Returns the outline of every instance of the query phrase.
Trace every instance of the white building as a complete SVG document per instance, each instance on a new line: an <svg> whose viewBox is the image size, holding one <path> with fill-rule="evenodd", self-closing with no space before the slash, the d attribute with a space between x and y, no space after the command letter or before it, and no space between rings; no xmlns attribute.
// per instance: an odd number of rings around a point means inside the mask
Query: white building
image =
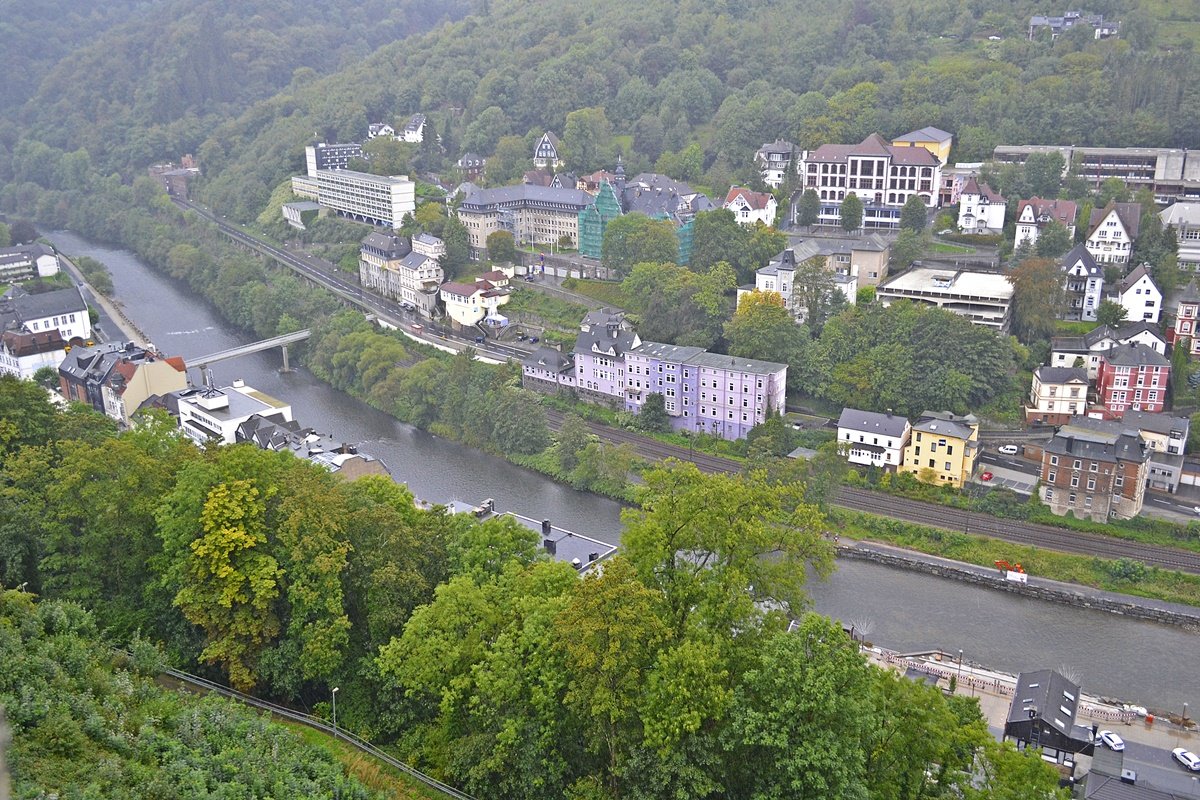
<svg viewBox="0 0 1200 800"><path fill-rule="evenodd" d="M981 183L974 177L969 177L964 185L958 198L959 208L958 226L963 233L990 234L998 234L1002 232L1006 210L1006 199L986 183Z"/></svg>
<svg viewBox="0 0 1200 800"><path fill-rule="evenodd" d="M368 138L372 139L380 137L395 137L395 131L393 127L386 123L371 123L368 127Z"/></svg>
<svg viewBox="0 0 1200 800"><path fill-rule="evenodd" d="M430 234L422 232L412 237L411 242L412 251L436 260L440 259L446 255L446 246L443 240Z"/></svg>
<svg viewBox="0 0 1200 800"><path fill-rule="evenodd" d="M903 449L908 443L912 427L906 417L845 408L839 417L837 437L839 449L851 463L884 468L896 468L903 463Z"/></svg>
<svg viewBox="0 0 1200 800"><path fill-rule="evenodd" d="M400 227L404 216L415 211L415 183L406 176L381 176L344 169L317 170L317 202L322 206L333 210L341 215L358 221L395 229Z"/></svg>
<svg viewBox="0 0 1200 800"><path fill-rule="evenodd" d="M30 333L42 333L56 329L64 341L91 339L92 329L86 303L78 287L68 288L35 294L30 294L19 287L13 287L0 301L0 330L18 330Z"/></svg>
<svg viewBox="0 0 1200 800"><path fill-rule="evenodd" d="M1137 237L1140 224L1141 206L1137 203L1117 203L1111 200L1106 207L1092 212L1090 222L1090 231L1086 240L1087 248L1099 264L1127 264L1130 258L1133 244Z"/></svg>
<svg viewBox="0 0 1200 800"><path fill-rule="evenodd" d="M949 268L918 267L888 279L877 286L877 299L885 305L902 299L934 305L966 317L973 323L1006 332L1009 328L1013 287L1005 274Z"/></svg>
<svg viewBox="0 0 1200 800"><path fill-rule="evenodd" d="M1126 321L1131 322L1143 321L1153 323L1159 322L1164 296L1151 277L1148 265L1142 264L1134 269L1116 284L1111 300L1120 304L1126 311Z"/></svg>
<svg viewBox="0 0 1200 800"><path fill-rule="evenodd" d="M509 301L509 289L505 287L498 287L486 280L478 280L473 284L449 282L440 285L440 297L445 305L446 315L459 327L471 327L490 318L498 321L504 319L498 312L498 308Z"/></svg>
<svg viewBox="0 0 1200 800"><path fill-rule="evenodd" d="M237 428L252 416L257 415L270 420L281 422L292 422L292 411L290 405L245 385L242 381L238 380L232 386L219 389L208 388L187 390L178 393L179 425L182 432L199 445L204 446L214 441L223 444L235 444Z"/></svg>
<svg viewBox="0 0 1200 800"><path fill-rule="evenodd" d="M413 115L406 124L398 138L409 143L419 143L423 142L425 129L427 120L424 114L418 113Z"/></svg>
<svg viewBox="0 0 1200 800"><path fill-rule="evenodd" d="M1080 244L1076 246L1064 256L1060 264L1064 274L1065 308L1061 318L1068 320L1096 321L1097 311L1104 296L1104 271L1095 261L1084 245Z"/></svg>
<svg viewBox="0 0 1200 800"><path fill-rule="evenodd" d="M1051 341L1051 352L1050 365L1054 367L1072 367L1078 364L1087 370L1089 380L1095 380L1098 374L1101 357L1114 347L1131 343L1144 345L1160 354L1166 354L1166 342L1155 324L1143 321L1124 323L1116 329L1103 324L1082 336L1070 336L1054 337Z"/></svg>
<svg viewBox="0 0 1200 800"><path fill-rule="evenodd" d="M757 223L772 227L775 221L777 208L776 198L770 193L753 192L747 188L734 186L730 189L722 207L733 213L738 223L744 226L752 226Z"/></svg>
<svg viewBox="0 0 1200 800"><path fill-rule="evenodd" d="M444 279L444 272L437 258L416 250L418 236L413 238L412 243L405 237L376 232L365 237L360 246L359 276L362 286L381 295L409 304L425 316L432 316L436 308L439 287ZM419 245L427 251L438 249L426 240ZM441 242L434 237L426 237L433 242Z"/></svg>
<svg viewBox="0 0 1200 800"><path fill-rule="evenodd" d="M795 292L795 274L798 266L817 258L825 258L824 268L832 274L835 287L842 292L848 303L855 304L859 286L876 286L886 274L890 246L876 233L853 238L820 238L806 239L781 252L764 267L756 271L754 287L739 287L737 296L739 304L744 296L754 291L778 293L783 299L785 305L800 322L806 310Z"/></svg>
<svg viewBox="0 0 1200 800"><path fill-rule="evenodd" d="M33 243L19 246L0 249L0 284L23 281L37 277L50 277L57 274L60 268L58 255L53 249L42 243Z"/></svg>
<svg viewBox="0 0 1200 800"><path fill-rule="evenodd" d="M791 172L796 153L796 146L792 143L778 138L774 143L766 143L755 153L755 162L759 166L762 179L765 184L776 189L783 185L787 176Z"/></svg>
<svg viewBox="0 0 1200 800"><path fill-rule="evenodd" d="M1177 202L1162 211L1159 216L1163 226L1173 228L1178 241L1178 265L1180 269L1195 271L1200 270L1200 202Z"/></svg>
<svg viewBox="0 0 1200 800"><path fill-rule="evenodd" d="M63 340L56 329L37 334L14 331L7 331L0 335L0 374L9 374L22 379L31 379L40 368L48 367L56 371L66 355L67 342Z"/></svg>
<svg viewBox="0 0 1200 800"><path fill-rule="evenodd" d="M306 147L306 173L309 177L316 178L318 173L323 170L338 170L347 169L353 159L363 157L362 145L358 143L319 143Z"/></svg>
<svg viewBox="0 0 1200 800"><path fill-rule="evenodd" d="M917 195L928 208L937 207L941 183L941 161L925 147L894 146L877 134L873 134L857 145L825 144L813 151L802 151L798 166L802 188L816 190L822 202L818 219L819 224L836 225L840 223L840 207L847 194L856 194L864 206L863 228L898 228L901 209L910 197Z"/></svg>
<svg viewBox="0 0 1200 800"><path fill-rule="evenodd" d="M1027 423L1060 425L1068 421L1070 417L1084 414L1087 409L1087 397L1089 382L1087 370L1083 368L1067 367L1040 366L1033 371L1029 398L1024 410Z"/></svg>
<svg viewBox="0 0 1200 800"><path fill-rule="evenodd" d="M1074 238L1077 207L1073 201L1063 200L1050 200L1035 197L1019 202L1017 213L1015 242L1018 246L1025 241L1035 244L1043 228L1052 222L1057 222L1066 227L1070 237Z"/></svg>
<svg viewBox="0 0 1200 800"><path fill-rule="evenodd" d="M563 145L557 136L552 131L546 131L536 144L533 160L534 166L538 169L544 169L554 171L563 165L564 153Z"/></svg>

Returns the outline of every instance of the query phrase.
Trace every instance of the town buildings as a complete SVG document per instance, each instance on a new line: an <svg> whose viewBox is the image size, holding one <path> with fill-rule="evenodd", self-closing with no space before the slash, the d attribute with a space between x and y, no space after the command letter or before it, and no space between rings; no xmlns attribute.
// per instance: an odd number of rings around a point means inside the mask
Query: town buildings
<svg viewBox="0 0 1200 800"><path fill-rule="evenodd" d="M32 379L39 369L46 368L57 370L66 355L68 345L56 328L42 333L29 333L11 330L0 333L0 374L7 374L24 379Z"/></svg>
<svg viewBox="0 0 1200 800"><path fill-rule="evenodd" d="M580 399L622 410L625 405L625 355L642 343L640 338L625 318L623 313L603 309L587 313L580 324L580 332L572 350L574 365L574 387Z"/></svg>
<svg viewBox="0 0 1200 800"><path fill-rule="evenodd" d="M1200 291L1195 278L1189 282L1178 299L1174 323L1167 333L1168 339L1173 347L1186 347L1190 356L1194 358L1200 354L1200 308Z"/></svg>
<svg viewBox="0 0 1200 800"><path fill-rule="evenodd" d="M1170 227L1174 230L1178 243L1177 263L1181 270L1200 271L1200 202L1177 202L1160 212L1159 217L1164 228Z"/></svg>
<svg viewBox="0 0 1200 800"><path fill-rule="evenodd" d="M507 277L502 273L490 273L471 284L448 282L441 284L439 293L445 307L445 314L456 327L471 327L491 319L491 324L499 325L508 322L498 312L499 307L507 303L510 298L510 290L507 284ZM486 279L498 274L499 278Z"/></svg>
<svg viewBox="0 0 1200 800"><path fill-rule="evenodd" d="M368 139L372 139L382 137L395 137L395 129L390 124L384 123L372 123L368 125Z"/></svg>
<svg viewBox="0 0 1200 800"><path fill-rule="evenodd" d="M384 296L409 304L425 316L432 316L436 308L439 287L444 280L444 271L435 253L445 254L445 246L441 240L424 233L410 239L399 235L374 232L365 237L360 246L359 278L362 286Z"/></svg>
<svg viewBox="0 0 1200 800"><path fill-rule="evenodd" d="M1104 272L1083 244L1078 244L1060 260L1060 266L1064 274L1064 305L1061 318L1074 321L1096 321L1099 306L1104 297Z"/></svg>
<svg viewBox="0 0 1200 800"><path fill-rule="evenodd" d="M1080 700L1080 687L1056 671L1043 670L1035 672L1024 672L1018 676L1003 733L1003 740L1012 740L1018 749L1040 748L1043 758L1053 764L1074 763L1077 753L1091 753L1093 731L1076 725L1077 710Z"/></svg>
<svg viewBox="0 0 1200 800"><path fill-rule="evenodd" d="M1007 206L1005 198L985 183L972 177L967 179L958 198L959 208L958 227L964 233L987 234L997 234L1002 233Z"/></svg>
<svg viewBox="0 0 1200 800"><path fill-rule="evenodd" d="M936 207L941 183L941 160L925 147L894 146L877 134L873 134L858 144L825 144L812 151L802 151L799 158L800 181L803 188L816 190L822 202L818 218L819 225L839 225L841 204L848 193L856 194L863 203L863 228L898 228L901 208L910 197L917 196L930 208Z"/></svg>
<svg viewBox="0 0 1200 800"><path fill-rule="evenodd" d="M476 258L486 252L486 239L492 233L503 229L511 233L518 245L525 243L545 245L557 244L561 241L571 248L579 244L579 213L592 202L591 196L575 188L563 189L524 184L493 189L475 189L463 199L458 208L459 219L467 229L471 251Z"/></svg>
<svg viewBox="0 0 1200 800"><path fill-rule="evenodd" d="M38 277L51 277L58 274L60 268L58 255L52 248L39 242L0 249L0 284L20 282Z"/></svg>
<svg viewBox="0 0 1200 800"><path fill-rule="evenodd" d="M1132 322L1141 321L1158 323L1162 309L1163 295L1151 276L1148 265L1142 264L1135 268L1115 285L1109 299L1123 307L1126 312L1126 320Z"/></svg>
<svg viewBox="0 0 1200 800"><path fill-rule="evenodd" d="M1148 450L1149 458L1146 473L1146 488L1154 491L1170 493L1177 492L1183 472L1185 450L1191 423L1187 417L1176 417L1163 413L1158 414L1136 411L1127 411L1121 420L1105 420L1092 417L1081 417L1069 421L1070 426L1115 435L1123 433L1139 437Z"/></svg>
<svg viewBox="0 0 1200 800"><path fill-rule="evenodd" d="M348 169L350 162L357 158L363 158L362 146L358 143L318 143L306 147L306 174L314 179L319 171Z"/></svg>
<svg viewBox="0 0 1200 800"><path fill-rule="evenodd" d="M1137 515L1143 507L1150 454L1149 449L1138 435L1126 431L1096 430L1087 426L1065 425L1058 430L1042 451L1040 496L1054 514L1064 515L1070 512L1079 517L1105 522L1111 517L1127 519Z"/></svg>
<svg viewBox="0 0 1200 800"><path fill-rule="evenodd" d="M486 166L486 159L475 153L471 152L467 152L460 157L456 163L455 167L462 181L466 182L477 181L483 177Z"/></svg>
<svg viewBox="0 0 1200 800"><path fill-rule="evenodd" d="M1023 164L1030 154L1037 153L1060 152L1067 167L1086 180L1091 187L1097 188L1108 178L1119 178L1133 191L1144 188L1152 190L1160 203L1200 196L1200 151L1162 148L1122 148L1040 145L996 146L993 154L994 160L1000 163Z"/></svg>
<svg viewBox="0 0 1200 800"><path fill-rule="evenodd" d="M411 116L400 133L399 138L408 143L423 143L427 119L425 114L418 113Z"/></svg>
<svg viewBox="0 0 1200 800"><path fill-rule="evenodd" d="M983 162L957 162L952 165L943 167L941 184L939 191L939 206L950 206L959 204L962 192L971 178L978 178L983 166Z"/></svg>
<svg viewBox="0 0 1200 800"><path fill-rule="evenodd" d="M1087 410L1089 383L1087 370L1081 367L1063 367L1039 366L1034 370L1029 398L1024 410L1026 422L1030 424L1059 425L1078 415L1084 414Z"/></svg>
<svg viewBox="0 0 1200 800"><path fill-rule="evenodd" d="M133 415L149 398L184 389L187 385L186 365L181 357L165 357L158 353L129 343L107 343L88 347L74 347L64 358L58 368L61 392L67 399L84 403L127 427L131 425Z"/></svg>
<svg viewBox="0 0 1200 800"><path fill-rule="evenodd" d="M58 332L64 341L74 344L81 344L91 338L92 329L87 306L78 287L67 288L32 294L14 285L0 299L0 331L12 330L30 333L42 333L54 330Z"/></svg>
<svg viewBox="0 0 1200 800"><path fill-rule="evenodd" d="M796 160L797 148L793 143L778 138L774 143L766 143L755 153L755 161L759 168L762 179L765 184L776 189L780 188L792 172L793 166Z"/></svg>
<svg viewBox="0 0 1200 800"><path fill-rule="evenodd" d="M966 317L976 324L1007 332L1010 324L1013 287L1006 275L999 273L952 268L917 267L884 280L877 288L877 299L886 306L897 300L910 300L940 307Z"/></svg>
<svg viewBox="0 0 1200 800"><path fill-rule="evenodd" d="M839 449L847 458L850 463L893 470L897 470L903 462L904 448L908 445L911 431L909 420L903 416L844 408L841 413L837 427L837 440Z"/></svg>
<svg viewBox="0 0 1200 800"><path fill-rule="evenodd" d="M210 387L182 391L176 394L180 429L187 437L202 447L211 443L232 444L236 443L238 429L252 417L256 416L268 421L284 423L292 422L292 410L289 404L252 388L237 379L231 386L218 389Z"/></svg>
<svg viewBox="0 0 1200 800"><path fill-rule="evenodd" d="M945 166L948 161L953 139L953 134L935 127L929 126L916 131L909 132L892 140L892 146L897 147L920 147L926 149L936 157L941 165Z"/></svg>
<svg viewBox="0 0 1200 800"><path fill-rule="evenodd" d="M1087 248L1099 264L1127 264L1130 258L1133 245L1138 235L1140 225L1141 205L1137 203L1118 203L1111 200L1105 208L1093 210L1090 220L1090 229L1086 241Z"/></svg>
<svg viewBox="0 0 1200 800"><path fill-rule="evenodd" d="M744 226L751 226L758 224L769 226L773 225L776 218L777 202L773 194L762 192L754 192L747 188L734 186L727 193L723 207L733 213L738 223Z"/></svg>
<svg viewBox="0 0 1200 800"><path fill-rule="evenodd" d="M1072 9L1059 16L1034 15L1030 18L1028 36L1031 41L1043 32L1047 32L1052 42L1065 32L1078 25L1085 25L1091 28L1092 38L1097 40L1115 37L1119 31L1120 22L1115 20L1106 20L1103 14L1089 14Z"/></svg>
<svg viewBox="0 0 1200 800"><path fill-rule="evenodd" d="M1147 346L1135 343L1130 343L1111 348L1102 355L1096 380L1096 388L1099 407L1098 411L1107 419L1120 419L1127 410L1159 413L1164 409L1171 368L1170 362L1166 357Z"/></svg>
<svg viewBox="0 0 1200 800"><path fill-rule="evenodd" d="M855 238L814 238L806 239L776 255L766 266L756 271L754 285L738 287L738 301L753 291L780 293L786 306L798 320L803 321L805 306L801 294L803 287L796 287L796 272L798 268L817 259L824 259L824 269L833 274L835 286L841 291L848 303L855 304L858 287L875 286L886 276L890 247L877 233Z"/></svg>
<svg viewBox="0 0 1200 800"><path fill-rule="evenodd" d="M1124 323L1116 328L1105 325L1099 326L1082 336L1070 336L1054 337L1051 341L1051 352L1050 365L1056 367L1080 366L1086 369L1090 380L1095 380L1099 372L1101 358L1109 350L1120 345L1135 343L1143 345L1161 354L1166 353L1166 341L1159 333L1156 325L1145 322Z"/></svg>
<svg viewBox="0 0 1200 800"><path fill-rule="evenodd" d="M1070 237L1074 237L1077 208L1073 201L1063 200L1050 200L1034 197L1019 202L1017 213L1015 241L1019 247L1025 241L1031 245L1035 244L1042 230L1052 222L1057 222L1066 228Z"/></svg>
<svg viewBox="0 0 1200 800"><path fill-rule="evenodd" d="M534 151L533 162L536 168L541 169L556 170L564 164L564 148L558 137L552 131L546 131L535 145Z"/></svg>
<svg viewBox="0 0 1200 800"><path fill-rule="evenodd" d="M415 183L404 176L381 176L343 168L318 170L314 176L310 176L316 187L316 199L320 206L330 209L344 217L382 227L399 228L402 224L404 215L415 212Z"/></svg>
<svg viewBox="0 0 1200 800"><path fill-rule="evenodd" d="M912 428L910 440L904 451L902 470L912 474L924 482L961 488L972 474L979 451L979 421L974 415L957 416L949 412L924 411Z"/></svg>

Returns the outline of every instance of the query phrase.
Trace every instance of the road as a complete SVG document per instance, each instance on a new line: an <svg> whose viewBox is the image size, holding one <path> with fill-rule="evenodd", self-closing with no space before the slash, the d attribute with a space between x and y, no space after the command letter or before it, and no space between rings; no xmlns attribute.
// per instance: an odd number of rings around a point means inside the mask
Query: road
<svg viewBox="0 0 1200 800"><path fill-rule="evenodd" d="M403 327L409 335L431 344L447 346L460 350L470 346L501 361L511 358L521 360L533 349L487 339L481 343L474 341L475 334L461 335L444 326L438 326L412 312L406 311L395 301L364 291L356 279L349 278L328 261L306 253L282 248L247 231L200 205L173 197L176 205L199 215L218 227L220 231L234 240L287 267L308 280L330 290L344 301L374 315L383 322L398 328ZM426 329L419 334L412 330L412 324L420 324Z"/></svg>

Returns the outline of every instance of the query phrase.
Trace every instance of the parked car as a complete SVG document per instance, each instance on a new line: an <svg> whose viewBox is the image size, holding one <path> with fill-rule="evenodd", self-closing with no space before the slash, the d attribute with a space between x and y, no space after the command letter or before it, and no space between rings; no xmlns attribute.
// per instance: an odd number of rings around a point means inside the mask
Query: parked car
<svg viewBox="0 0 1200 800"><path fill-rule="evenodd" d="M997 453L1004 455L1017 455L1021 449L1016 445L1010 445L1002 445L997 448Z"/></svg>
<svg viewBox="0 0 1200 800"><path fill-rule="evenodd" d="M474 342L477 344L481 344L485 341L485 337L481 335L474 337Z"/></svg>
<svg viewBox="0 0 1200 800"><path fill-rule="evenodd" d="M401 308L407 311L411 312L416 310L415 305L409 302L405 301L400 304Z"/></svg>
<svg viewBox="0 0 1200 800"><path fill-rule="evenodd" d="M1177 761L1187 769L1194 772L1200 772L1200 758L1194 753L1183 748L1176 748L1172 750L1172 754Z"/></svg>
<svg viewBox="0 0 1200 800"><path fill-rule="evenodd" d="M517 340L522 341L524 341L527 337L527 335L523 332L518 332L516 335Z"/></svg>
<svg viewBox="0 0 1200 800"><path fill-rule="evenodd" d="M529 337L529 341L532 345L532 343L538 343L539 341L539 337L535 336Z"/></svg>
<svg viewBox="0 0 1200 800"><path fill-rule="evenodd" d="M1098 735L1099 740L1110 749L1114 751L1122 751L1126 748L1122 738L1114 732L1107 730L1101 730Z"/></svg>

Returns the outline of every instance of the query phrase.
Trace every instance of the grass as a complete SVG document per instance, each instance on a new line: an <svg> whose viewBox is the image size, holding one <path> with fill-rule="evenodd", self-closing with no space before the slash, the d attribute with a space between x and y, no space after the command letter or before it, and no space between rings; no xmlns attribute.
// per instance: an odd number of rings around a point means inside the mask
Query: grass
<svg viewBox="0 0 1200 800"><path fill-rule="evenodd" d="M1095 322L1081 321L1069 321L1059 320L1056 325L1056 331L1058 335L1065 336L1080 336L1084 335L1097 327L1099 323Z"/></svg>
<svg viewBox="0 0 1200 800"><path fill-rule="evenodd" d="M948 244L941 242L933 242L929 248L930 251L935 253L956 254L966 254L976 252L973 248L957 245Z"/></svg>
<svg viewBox="0 0 1200 800"><path fill-rule="evenodd" d="M307 745L324 750L343 766L347 774L354 777L370 789L394 800L443 800L446 796L423 785L405 773L362 752L345 742L302 724L288 721L281 722L294 731Z"/></svg>
<svg viewBox="0 0 1200 800"><path fill-rule="evenodd" d="M838 509L831 512L830 517L838 526L840 534L856 539L884 542L923 553L985 567L993 567L996 560L1001 559L1020 564L1030 575L1100 589L1193 606L1200 606L1200 577L1147 566L1136 579L1119 577L1126 573L1122 563L1010 543L981 536L937 529L867 514Z"/></svg>
<svg viewBox="0 0 1200 800"><path fill-rule="evenodd" d="M547 328L556 329L565 333L578 330L579 322L588 312L587 308L529 288L517 286L511 294L509 302L505 307L507 311L519 311L535 316L540 319Z"/></svg>
<svg viewBox="0 0 1200 800"><path fill-rule="evenodd" d="M586 279L565 279L562 283L563 288L592 298L618 309L629 309L633 304L619 283Z"/></svg>

